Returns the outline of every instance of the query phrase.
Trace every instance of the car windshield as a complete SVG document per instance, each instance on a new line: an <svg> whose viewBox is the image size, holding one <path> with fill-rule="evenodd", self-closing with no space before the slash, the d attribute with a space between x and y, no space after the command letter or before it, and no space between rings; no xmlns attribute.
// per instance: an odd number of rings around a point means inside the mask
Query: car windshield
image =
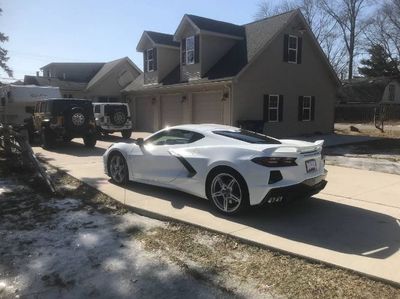
<svg viewBox="0 0 400 299"><path fill-rule="evenodd" d="M257 144L282 144L279 140L257 133L251 131L243 130L240 130L236 131L213 131L213 133L219 135L238 140L248 143Z"/></svg>

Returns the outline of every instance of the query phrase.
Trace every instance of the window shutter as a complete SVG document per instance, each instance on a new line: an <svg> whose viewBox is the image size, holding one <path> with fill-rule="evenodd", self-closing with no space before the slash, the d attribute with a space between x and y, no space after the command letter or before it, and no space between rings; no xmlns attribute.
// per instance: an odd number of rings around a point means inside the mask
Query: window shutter
<svg viewBox="0 0 400 299"><path fill-rule="evenodd" d="M315 96L312 96L311 99L311 121L314 121L315 117Z"/></svg>
<svg viewBox="0 0 400 299"><path fill-rule="evenodd" d="M289 36L290 35L286 34L284 36L283 56L283 60L284 62L288 62L288 48Z"/></svg>
<svg viewBox="0 0 400 299"><path fill-rule="evenodd" d="M267 94L268 95L264 95L264 99L263 120L264 122L268 122L269 120L269 109L268 111L269 103L269 95Z"/></svg>
<svg viewBox="0 0 400 299"><path fill-rule="evenodd" d="M200 47L199 35L196 35L194 39L195 47L195 63L199 63L200 48L199 45Z"/></svg>
<svg viewBox="0 0 400 299"><path fill-rule="evenodd" d="M298 99L298 121L302 121L303 119L303 101L304 97L303 96L299 96Z"/></svg>
<svg viewBox="0 0 400 299"><path fill-rule="evenodd" d="M302 37L298 37L298 43L297 47L298 45L297 56L297 64L301 64L302 60Z"/></svg>
<svg viewBox="0 0 400 299"><path fill-rule="evenodd" d="M186 38L183 38L181 42L181 61L182 65L186 65Z"/></svg>
<svg viewBox="0 0 400 299"><path fill-rule="evenodd" d="M157 48L153 48L153 70L156 71L157 69Z"/></svg>
<svg viewBox="0 0 400 299"><path fill-rule="evenodd" d="M143 68L144 72L147 72L147 51L146 49L143 53Z"/></svg>
<svg viewBox="0 0 400 299"><path fill-rule="evenodd" d="M283 121L283 95L279 95L279 122Z"/></svg>

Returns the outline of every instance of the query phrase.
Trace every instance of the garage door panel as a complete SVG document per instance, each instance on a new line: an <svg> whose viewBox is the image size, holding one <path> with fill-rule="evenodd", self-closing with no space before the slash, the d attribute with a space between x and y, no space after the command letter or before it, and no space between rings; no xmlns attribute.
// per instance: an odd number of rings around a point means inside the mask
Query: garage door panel
<svg viewBox="0 0 400 299"><path fill-rule="evenodd" d="M141 98L136 98L135 103L136 111L135 115L136 119L135 124L136 122L136 126L135 130L140 131L148 132L152 132L154 129L154 112L151 98L149 97L143 97Z"/></svg>
<svg viewBox="0 0 400 299"><path fill-rule="evenodd" d="M167 126L172 126L180 124L182 124L183 120L183 106L181 98L181 95L167 95L161 97L161 127L163 128Z"/></svg>
<svg viewBox="0 0 400 299"><path fill-rule="evenodd" d="M208 92L204 93L199 93L193 94L193 123L199 124L202 123L210 123L223 124L223 103L221 100L222 96L221 92Z"/></svg>

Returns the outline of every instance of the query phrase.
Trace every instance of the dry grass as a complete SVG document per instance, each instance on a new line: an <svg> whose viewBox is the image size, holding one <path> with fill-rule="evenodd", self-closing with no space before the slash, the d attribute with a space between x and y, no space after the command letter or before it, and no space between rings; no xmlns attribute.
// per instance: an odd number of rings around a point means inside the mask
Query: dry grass
<svg viewBox="0 0 400 299"><path fill-rule="evenodd" d="M238 286L242 283L253 285L260 292L268 294L274 297L303 298L400 298L400 290L396 288L358 275L346 270L338 269L321 264L307 261L300 258L290 256L239 242L232 238L220 235L182 224L171 223L165 228L157 228L149 232L141 232L136 237L140 239L147 250L155 251L175 262L189 268L194 264L196 269L201 269L202 275L229 285L234 279Z"/></svg>
<svg viewBox="0 0 400 299"><path fill-rule="evenodd" d="M145 231L128 228L126 233L139 240L148 251L157 252L164 258L176 263L195 278L209 281L235 294L241 288L253 288L259 293L274 297L295 298L400 298L400 289L395 287L360 276L349 271L334 268L277 252L242 243L232 238L200 229L189 225L173 223ZM57 187L65 196L84 199L82 205L79 209L92 209L105 213L114 213L119 214L130 213L124 207L102 193L62 172L53 170L51 175L55 180ZM25 175L18 174L19 178L29 182L30 173ZM44 218L51 217L53 211L47 211L42 212ZM0 167L0 173L9 175L10 171ZM31 182L39 193L38 184ZM16 198L19 194L13 194Z"/></svg>

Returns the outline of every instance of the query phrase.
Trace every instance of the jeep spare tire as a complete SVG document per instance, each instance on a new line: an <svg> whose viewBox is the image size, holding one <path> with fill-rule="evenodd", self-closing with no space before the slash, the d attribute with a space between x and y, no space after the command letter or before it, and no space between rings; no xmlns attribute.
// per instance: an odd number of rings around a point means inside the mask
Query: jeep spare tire
<svg viewBox="0 0 400 299"><path fill-rule="evenodd" d="M84 126L86 122L87 118L85 116L84 109L80 107L75 107L71 109L70 118L70 122L72 126L76 128L80 128Z"/></svg>
<svg viewBox="0 0 400 299"><path fill-rule="evenodd" d="M127 113L123 110L117 109L119 110L114 110L110 116L110 119L111 123L117 126L122 126L126 123L127 119Z"/></svg>

